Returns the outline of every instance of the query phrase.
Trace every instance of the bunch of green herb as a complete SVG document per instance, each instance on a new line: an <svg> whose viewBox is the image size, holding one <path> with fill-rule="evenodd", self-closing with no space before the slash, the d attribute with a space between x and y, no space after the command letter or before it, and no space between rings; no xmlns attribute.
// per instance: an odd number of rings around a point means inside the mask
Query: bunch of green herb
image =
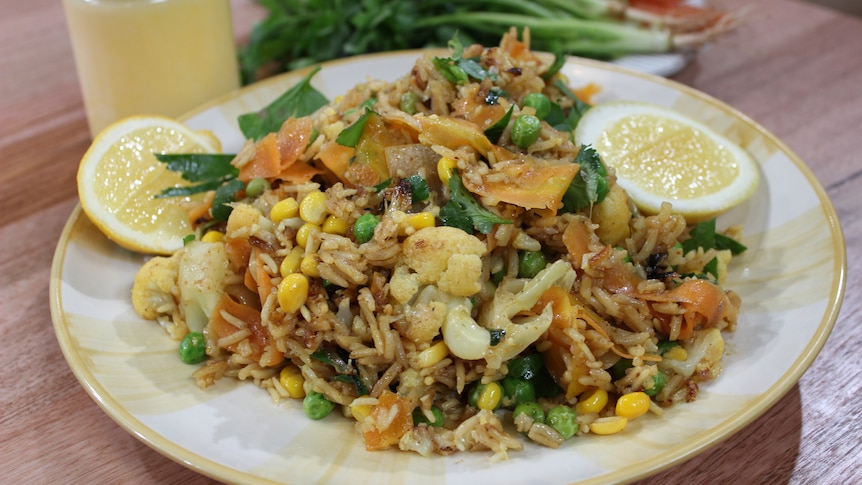
<svg viewBox="0 0 862 485"><path fill-rule="evenodd" d="M264 70L268 74L302 67L328 60L366 53L446 45L457 30L464 41L496 46L502 34L511 27L530 28L533 49L599 58L611 58L628 54L666 52L699 44L727 28L732 22L718 12L704 10L701 22L707 27L678 37L665 17L651 12L637 11L638 22L628 22L625 17L636 10L622 2L606 0L472 0L467 2L392 0L259 0L268 14L253 30L248 43L239 53L243 82L254 82Z"/></svg>

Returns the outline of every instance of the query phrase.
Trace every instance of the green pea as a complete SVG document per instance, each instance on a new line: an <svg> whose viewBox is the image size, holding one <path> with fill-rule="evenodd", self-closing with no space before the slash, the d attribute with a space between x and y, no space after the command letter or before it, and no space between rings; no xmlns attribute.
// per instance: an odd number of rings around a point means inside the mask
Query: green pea
<svg viewBox="0 0 862 485"><path fill-rule="evenodd" d="M543 408L537 402L533 401L531 402L525 402L517 405L513 412L513 419L518 417L521 414L526 414L536 423L545 423L545 414Z"/></svg>
<svg viewBox="0 0 862 485"><path fill-rule="evenodd" d="M542 93L536 92L527 95L524 99L522 103L524 107L531 107L535 109L536 117L543 121L550 113L551 109L551 103L548 97Z"/></svg>
<svg viewBox="0 0 862 485"><path fill-rule="evenodd" d="M519 269L518 276L522 278L533 278L546 267L547 261L545 255L540 251L521 251L519 254Z"/></svg>
<svg viewBox="0 0 862 485"><path fill-rule="evenodd" d="M375 228L380 221L378 217L373 214L367 213L357 219L354 224L354 236L359 243L364 243L370 241L373 236Z"/></svg>
<svg viewBox="0 0 862 485"><path fill-rule="evenodd" d="M486 384L478 383L474 385L468 395L468 404L473 407L478 409L478 401L479 397L484 389L485 385Z"/></svg>
<svg viewBox="0 0 862 485"><path fill-rule="evenodd" d="M625 377L626 374L625 371L633 366L632 359L621 358L611 367L610 372L615 380Z"/></svg>
<svg viewBox="0 0 862 485"><path fill-rule="evenodd" d="M255 178L248 182L246 189L246 196L254 198L261 196L265 191L272 189L270 183L264 178Z"/></svg>
<svg viewBox="0 0 862 485"><path fill-rule="evenodd" d="M538 117L531 115L519 115L514 121L511 132L511 138L513 143L522 148L526 148L533 144L538 138L541 131L541 123Z"/></svg>
<svg viewBox="0 0 862 485"><path fill-rule="evenodd" d="M415 114L417 112L416 107L416 103L418 103L419 99L417 95L411 92L405 92L400 99L400 106L401 111L411 115Z"/></svg>
<svg viewBox="0 0 862 485"><path fill-rule="evenodd" d="M529 355L518 357L512 360L507 363L508 372L507 377L512 377L527 380L533 380L544 368L544 363L543 354L539 353L535 353Z"/></svg>
<svg viewBox="0 0 862 485"><path fill-rule="evenodd" d="M179 355L182 361L187 364L196 364L202 362L206 357L206 341L204 335L200 332L190 332L182 340L179 347Z"/></svg>
<svg viewBox="0 0 862 485"><path fill-rule="evenodd" d="M570 406L560 405L549 410L545 422L563 436L564 439L569 439L577 433L579 427L575 411Z"/></svg>
<svg viewBox="0 0 862 485"><path fill-rule="evenodd" d="M508 376L501 381L505 396L509 399L512 404L516 406L523 403L534 401L536 398L535 386L530 382L523 379L519 379L515 377Z"/></svg>
<svg viewBox="0 0 862 485"><path fill-rule="evenodd" d="M644 390L644 391L648 396L653 397L657 395L663 388L666 384L667 379L666 375L663 371L659 370L657 374L652 378L652 387Z"/></svg>
<svg viewBox="0 0 862 485"><path fill-rule="evenodd" d="M435 405L432 405L431 411L434 417L434 421L429 421L425 413L418 407L413 410L412 416L414 424L418 425L424 423L434 427L443 427L444 416L442 410Z"/></svg>
<svg viewBox="0 0 862 485"><path fill-rule="evenodd" d="M303 410L308 417L314 420L319 420L324 418L330 414L335 408L335 404L327 399L322 393L313 391L308 393L303 400Z"/></svg>

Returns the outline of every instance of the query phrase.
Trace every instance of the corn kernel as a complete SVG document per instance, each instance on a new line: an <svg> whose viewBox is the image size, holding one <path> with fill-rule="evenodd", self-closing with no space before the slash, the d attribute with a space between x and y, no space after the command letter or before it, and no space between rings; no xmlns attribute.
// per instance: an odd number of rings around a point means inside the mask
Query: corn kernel
<svg viewBox="0 0 862 485"><path fill-rule="evenodd" d="M218 231L213 231L211 230L202 236L201 241L204 242L221 242L224 238L224 234Z"/></svg>
<svg viewBox="0 0 862 485"><path fill-rule="evenodd" d="M295 246L282 261L279 268L281 276L284 277L299 270L301 261L304 255L304 249L298 246Z"/></svg>
<svg viewBox="0 0 862 485"><path fill-rule="evenodd" d="M303 257L300 263L300 272L308 277L319 277L320 275L318 267L318 261L316 256L312 255L308 255Z"/></svg>
<svg viewBox="0 0 862 485"><path fill-rule="evenodd" d="M324 233L342 235L346 235L349 229L349 225L348 222L334 215L329 215L325 220L322 225L321 229Z"/></svg>
<svg viewBox="0 0 862 485"><path fill-rule="evenodd" d="M360 423L364 421L371 413L373 406L366 404L364 405L352 405L349 407L351 415Z"/></svg>
<svg viewBox="0 0 862 485"><path fill-rule="evenodd" d="M444 185L448 186L449 181L453 172L457 166L457 160L447 157L441 157L437 164L437 170L438 176Z"/></svg>
<svg viewBox="0 0 862 485"><path fill-rule="evenodd" d="M283 278L279 284L277 292L279 304L282 310L286 313L294 313L304 304L308 296L309 284L307 277L300 273L292 273Z"/></svg>
<svg viewBox="0 0 862 485"><path fill-rule="evenodd" d="M299 215L302 220L306 222L318 225L323 223L327 215L326 202L326 195L320 191L313 191L306 195L299 204Z"/></svg>
<svg viewBox="0 0 862 485"><path fill-rule="evenodd" d="M299 209L299 205L295 199L291 197L289 197L280 201L273 206L270 211L270 219L277 224L283 220L294 217L298 214Z"/></svg>
<svg viewBox="0 0 862 485"><path fill-rule="evenodd" d="M287 391L291 398L298 399L305 397L304 384L304 379L300 371L296 366L291 364L285 367L280 371L279 378L279 382L284 389Z"/></svg>
<svg viewBox="0 0 862 485"><path fill-rule="evenodd" d="M408 224L417 230L421 229L435 226L435 216L430 212L425 211L415 214L411 216L407 219Z"/></svg>
<svg viewBox="0 0 862 485"><path fill-rule="evenodd" d="M634 419L648 412L650 405L650 398L646 393L638 391L625 394L618 399L615 408L615 414L629 419Z"/></svg>
<svg viewBox="0 0 862 485"><path fill-rule="evenodd" d="M611 416L600 418L589 424L589 429L592 433L600 435L608 435L620 432L626 427L628 421L627 418L620 416Z"/></svg>
<svg viewBox="0 0 862 485"><path fill-rule="evenodd" d="M665 352L662 357L666 359L684 361L687 359L687 353L686 349L680 346L675 346Z"/></svg>
<svg viewBox="0 0 862 485"><path fill-rule="evenodd" d="M440 341L419 353L417 356L417 364L419 368L425 368L430 367L438 363L448 356L449 350L444 341Z"/></svg>
<svg viewBox="0 0 862 485"><path fill-rule="evenodd" d="M477 399L477 407L480 409L492 411L496 409L502 398L502 387L496 382L492 382L485 385Z"/></svg>
<svg viewBox="0 0 862 485"><path fill-rule="evenodd" d="M608 394L604 389L598 388L591 392L583 394L576 407L578 414L599 413L604 409L608 401Z"/></svg>
<svg viewBox="0 0 862 485"><path fill-rule="evenodd" d="M305 248L309 240L312 235L317 233L321 230L320 226L315 224L309 223L304 223L297 231L296 238L296 242L299 247Z"/></svg>

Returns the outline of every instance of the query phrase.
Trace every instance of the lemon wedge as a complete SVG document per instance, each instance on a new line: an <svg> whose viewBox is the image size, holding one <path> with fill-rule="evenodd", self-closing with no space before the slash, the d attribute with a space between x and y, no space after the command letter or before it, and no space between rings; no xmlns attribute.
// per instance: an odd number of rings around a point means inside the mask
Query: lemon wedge
<svg viewBox="0 0 862 485"><path fill-rule="evenodd" d="M166 187L188 185L178 173L172 172L156 159L155 153L216 153L221 151L221 144L211 132L195 131L175 120L156 116L136 116L117 121L100 132L95 138L80 163L77 175L78 193L82 208L93 223L108 237L121 246L133 251L157 254L170 254L183 246L182 238L194 231L187 219L187 208L196 200L204 196L155 198Z"/></svg>
<svg viewBox="0 0 862 485"><path fill-rule="evenodd" d="M618 183L623 187L640 210L649 214L656 214L664 201L672 203L673 211L684 215L688 221L695 222L713 217L741 203L754 193L759 181L759 172L755 161L745 150L708 126L669 108L643 102L615 101L593 106L580 121L575 132L576 141L581 144L592 145L606 165L614 168Z"/></svg>

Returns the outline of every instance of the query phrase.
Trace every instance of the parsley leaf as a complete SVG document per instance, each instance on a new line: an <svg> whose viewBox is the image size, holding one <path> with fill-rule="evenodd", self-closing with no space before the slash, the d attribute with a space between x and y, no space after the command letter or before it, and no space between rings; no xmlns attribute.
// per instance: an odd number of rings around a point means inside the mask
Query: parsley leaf
<svg viewBox="0 0 862 485"><path fill-rule="evenodd" d="M609 186L607 178L607 171L597 152L591 147L582 145L580 151L573 162L580 164L580 169L563 196L563 211L569 212L588 207L602 202L609 191Z"/></svg>
<svg viewBox="0 0 862 485"><path fill-rule="evenodd" d="M228 204L236 201L235 194L245 188L245 184L238 179L232 179L216 189L215 196L212 203L211 212L215 220L220 221L226 221L234 208Z"/></svg>
<svg viewBox="0 0 862 485"><path fill-rule="evenodd" d="M340 133L336 139L336 143L348 147L355 147L361 138L366 124L370 115L375 112L368 107L365 107L365 111L359 119Z"/></svg>
<svg viewBox="0 0 862 485"><path fill-rule="evenodd" d="M444 225L461 229L471 234L474 228L483 234L489 234L496 224L513 224L512 220L502 218L491 212L480 204L464 186L459 175L454 172L449 181L450 199L440 212L440 217Z"/></svg>
<svg viewBox="0 0 862 485"><path fill-rule="evenodd" d="M580 119L591 107L589 104L585 103L570 90L563 80L558 78L553 83L564 95L572 100L574 104L567 117L567 122L573 129L577 124Z"/></svg>
<svg viewBox="0 0 862 485"><path fill-rule="evenodd" d="M682 242L683 255L700 247L706 251L713 248L721 250L728 249L734 255L738 255L745 251L747 247L735 240L727 236L715 232L716 223L716 219L714 218L709 220L701 222L692 228L689 234L690 238Z"/></svg>
<svg viewBox="0 0 862 485"><path fill-rule="evenodd" d="M224 183L235 178L239 174L239 170L230 163L236 155L226 154L158 154L154 154L158 160L166 164L166 168L172 171L181 173L181 177L185 180L197 183L188 186L178 187L169 187L161 191L156 197L160 198L178 196L186 196L217 189Z"/></svg>
<svg viewBox="0 0 862 485"><path fill-rule="evenodd" d="M276 132L287 119L293 117L301 117L310 115L329 102L328 99L321 93L311 86L310 82L313 76L321 69L317 66L299 82L286 91L282 95L260 111L247 113L239 116L238 121L240 129L246 138L258 140L269 133Z"/></svg>
<svg viewBox="0 0 862 485"><path fill-rule="evenodd" d="M472 77L480 81L489 78L494 82L498 79L496 75L483 68L480 63L480 57L467 58L463 58L463 46L456 35L448 42L449 48L453 50L452 56L447 58L437 57L432 58L432 62L435 67L446 79L455 84L465 84L469 82L469 78Z"/></svg>

